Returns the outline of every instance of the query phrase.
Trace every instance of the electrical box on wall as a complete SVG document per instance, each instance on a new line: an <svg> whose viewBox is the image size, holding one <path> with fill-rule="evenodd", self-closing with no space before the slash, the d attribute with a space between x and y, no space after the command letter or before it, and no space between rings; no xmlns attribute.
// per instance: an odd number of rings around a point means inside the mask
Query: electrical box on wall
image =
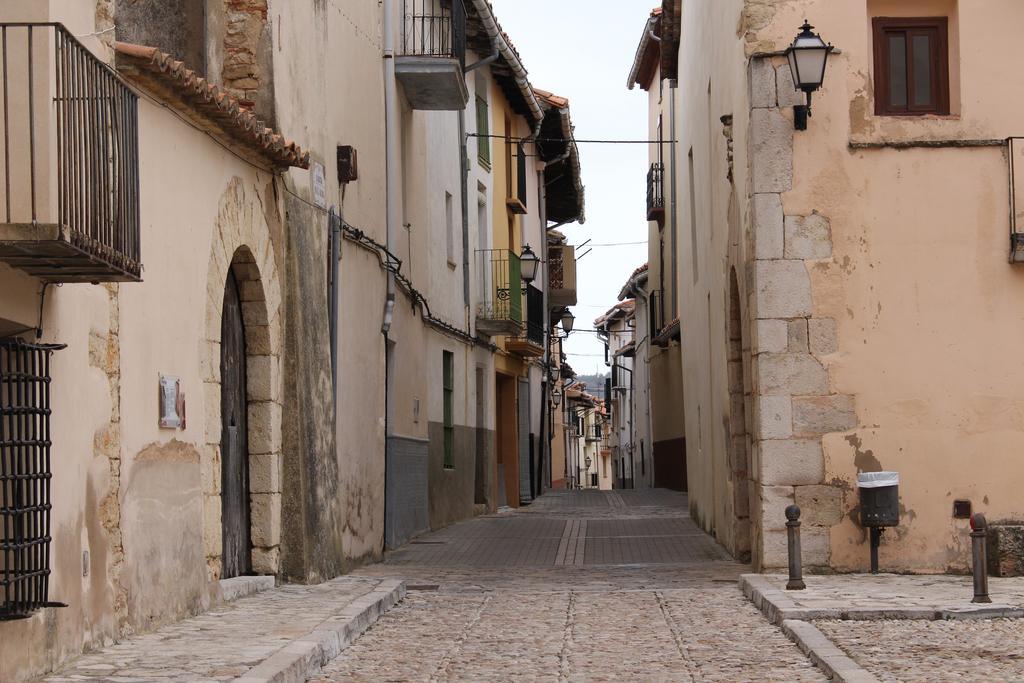
<svg viewBox="0 0 1024 683"><path fill-rule="evenodd" d="M161 375L159 381L159 427L163 429L186 429L185 395L181 387L181 381L178 377Z"/></svg>
<svg viewBox="0 0 1024 683"><path fill-rule="evenodd" d="M357 150L352 146L347 145L337 146L337 153L338 175L339 184L344 184L358 180Z"/></svg>

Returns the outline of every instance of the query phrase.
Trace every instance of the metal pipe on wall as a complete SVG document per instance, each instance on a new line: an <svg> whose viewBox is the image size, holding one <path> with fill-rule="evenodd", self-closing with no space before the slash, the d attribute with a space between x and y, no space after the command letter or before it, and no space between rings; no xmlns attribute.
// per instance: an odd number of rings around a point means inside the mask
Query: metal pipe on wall
<svg viewBox="0 0 1024 683"><path fill-rule="evenodd" d="M386 146L386 241L389 252L396 253L399 217L400 177L399 117L395 57L395 0L383 0L383 44ZM393 409L394 397L392 357L394 353L387 353L385 365L386 387L385 438L393 437ZM384 309L392 308L396 295L395 275L389 271L387 281L387 297ZM381 327L383 333L390 341L390 321Z"/></svg>
<svg viewBox="0 0 1024 683"><path fill-rule="evenodd" d="M383 0L382 41L384 69L386 153L386 242L389 253L395 253L398 232L399 160L397 85L395 66L395 0ZM394 273L389 271L387 277L387 293L384 305L384 318L381 328L385 343L385 454L384 462L385 477L385 511L382 532L382 547L386 547L388 522L387 501L388 460L389 442L394 430L394 344L390 337L390 329L396 295L396 283Z"/></svg>

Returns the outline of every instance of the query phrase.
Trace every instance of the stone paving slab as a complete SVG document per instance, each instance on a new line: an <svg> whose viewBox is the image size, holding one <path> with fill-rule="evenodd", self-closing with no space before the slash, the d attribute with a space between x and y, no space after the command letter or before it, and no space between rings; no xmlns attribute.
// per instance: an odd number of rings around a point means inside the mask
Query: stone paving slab
<svg viewBox="0 0 1024 683"><path fill-rule="evenodd" d="M897 619L915 620L1024 618L1024 577L989 579L990 604L972 604L973 584L970 576L869 574L805 576L806 589L797 591L785 590L787 576L746 574L739 579L744 593L774 624L789 619L809 620L817 619L866 620Z"/></svg>
<svg viewBox="0 0 1024 683"><path fill-rule="evenodd" d="M889 620L871 622L819 621L813 622L842 652L870 674L874 679L887 682L980 681L1024 681L1024 621L1017 619L992 619L988 620L923 621Z"/></svg>
<svg viewBox="0 0 1024 683"><path fill-rule="evenodd" d="M276 681L301 681L316 673L324 662L335 656L404 595L404 584L400 581L368 577L349 576L312 586L289 585L243 598L200 615L124 641L78 658L62 670L46 679L54 683L68 683L72 681L226 681L240 678L248 683Z"/></svg>
<svg viewBox="0 0 1024 683"><path fill-rule="evenodd" d="M688 587L638 590L576 590L569 581L554 585L547 569L533 583L488 585L472 591L458 590L446 569L434 569L433 578L449 590L414 591L312 680L320 683L339 681L609 681L723 681L825 681L825 676L780 632L747 603L733 584L690 578ZM592 568L585 571L597 582L609 568ZM616 584L617 576L605 577L605 582ZM647 584L659 583L656 577L647 576ZM633 574L643 574L648 568L636 568Z"/></svg>

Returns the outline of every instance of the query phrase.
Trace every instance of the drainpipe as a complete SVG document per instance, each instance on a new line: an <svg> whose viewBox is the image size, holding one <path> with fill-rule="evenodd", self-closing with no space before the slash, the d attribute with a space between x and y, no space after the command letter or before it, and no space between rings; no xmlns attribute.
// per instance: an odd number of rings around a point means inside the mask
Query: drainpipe
<svg viewBox="0 0 1024 683"><path fill-rule="evenodd" d="M671 223L672 253L672 307L673 319L679 315L678 304L678 243L677 188L677 163L678 159L677 138L676 105L677 83L675 79L669 79L670 101L671 168L670 173L671 191L670 195L671 207L670 213Z"/></svg>
<svg viewBox="0 0 1024 683"><path fill-rule="evenodd" d="M469 231L469 180L470 170L468 160L466 120L465 110L460 110L458 115L459 131L459 152L460 156L461 188L462 244L463 257L462 261L463 273L463 288L464 306L466 310L466 328L470 329L470 320L469 309L471 304L470 297Z"/></svg>
<svg viewBox="0 0 1024 683"><path fill-rule="evenodd" d="M399 212L400 181L399 172L400 161L399 138L399 121L397 87L395 68L395 15L394 0L383 0L383 45L385 92L386 166L386 238L388 250L394 253L397 247ZM396 297L396 284L394 274L389 272L387 284L387 300L391 308ZM385 336L389 336L389 324L382 328ZM393 379L388 367L388 381L389 387ZM392 433L392 427L389 423L387 433L389 437ZM388 405L388 418L392 407Z"/></svg>
<svg viewBox="0 0 1024 683"><path fill-rule="evenodd" d="M550 358L550 320L549 297L550 283L547 236L546 197L546 190L544 182L544 165L540 164L537 171L538 185L538 208L543 252L540 265L543 299L543 335L544 351L542 369L540 428L539 443L539 491L543 490L545 478L544 474L545 462L550 472L550 440L546 437L550 426L547 421L550 392L550 374L549 370Z"/></svg>
<svg viewBox="0 0 1024 683"><path fill-rule="evenodd" d="M395 0L383 0L383 58L385 94L386 166L386 241L389 252L396 253L399 213L398 201L400 189L398 127L399 123L395 61ZM386 353L385 360L385 489L387 485L387 454L394 429L394 377L393 358L395 350L389 336L396 295L396 284L394 274L389 271L387 277L387 294L382 325L382 333L385 338ZM383 533L386 547L387 520L385 520ZM385 510L388 490L385 490Z"/></svg>
<svg viewBox="0 0 1024 683"><path fill-rule="evenodd" d="M330 275L329 328L331 332L330 346L332 373L332 394L335 405L333 421L336 433L337 421L337 395L338 365L339 285L341 226L343 222L343 208L336 214L332 206L329 213L330 257Z"/></svg>

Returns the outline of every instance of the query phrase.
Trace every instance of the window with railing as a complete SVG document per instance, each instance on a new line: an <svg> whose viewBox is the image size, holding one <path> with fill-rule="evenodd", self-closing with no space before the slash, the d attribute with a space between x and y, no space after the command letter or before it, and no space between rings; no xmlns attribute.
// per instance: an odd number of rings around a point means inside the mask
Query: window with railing
<svg viewBox="0 0 1024 683"><path fill-rule="evenodd" d="M420 56L458 59L464 66L466 46L466 14L463 0L403 0L403 29L401 47L403 56Z"/></svg>
<svg viewBox="0 0 1024 683"><path fill-rule="evenodd" d="M478 317L490 320L501 320L523 323L522 282L520 260L518 255L508 250L498 249L477 251L478 269L481 279L481 297L478 307Z"/></svg>
<svg viewBox="0 0 1024 683"><path fill-rule="evenodd" d="M663 219L665 206L664 201L664 165L661 163L652 163L647 175L647 220L659 220Z"/></svg>
<svg viewBox="0 0 1024 683"><path fill-rule="evenodd" d="M59 23L5 23L0 25L0 62L2 66L2 168L0 220L10 226L0 241L0 260L49 282L138 281L141 276L137 97L106 64L99 60Z"/></svg>
<svg viewBox="0 0 1024 683"><path fill-rule="evenodd" d="M52 352L65 347L58 345L29 344L18 339L0 339L0 620L24 618L42 607L63 605L49 601L51 527L51 489L50 360Z"/></svg>

